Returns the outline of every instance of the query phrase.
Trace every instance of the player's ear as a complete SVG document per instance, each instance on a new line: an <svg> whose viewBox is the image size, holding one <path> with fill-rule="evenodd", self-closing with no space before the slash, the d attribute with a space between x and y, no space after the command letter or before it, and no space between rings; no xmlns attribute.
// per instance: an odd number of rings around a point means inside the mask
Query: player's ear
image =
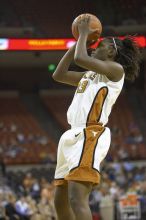
<svg viewBox="0 0 146 220"><path fill-rule="evenodd" d="M111 58L115 57L116 56L116 52L113 47L110 47L108 50L108 57Z"/></svg>

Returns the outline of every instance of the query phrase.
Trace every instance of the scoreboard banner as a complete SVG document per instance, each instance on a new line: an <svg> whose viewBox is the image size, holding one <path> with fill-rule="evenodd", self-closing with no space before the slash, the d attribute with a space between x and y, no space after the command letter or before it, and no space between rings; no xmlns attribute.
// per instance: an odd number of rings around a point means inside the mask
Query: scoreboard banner
<svg viewBox="0 0 146 220"><path fill-rule="evenodd" d="M75 39L70 38L60 39L10 39L4 38L6 39L0 39L0 50L21 51L31 51L38 50L42 51L57 50L66 50L68 49L76 42ZM146 46L146 37L144 36L136 36L134 38L139 45L140 47L145 48ZM95 43L93 47L96 47L98 43L99 42ZM100 41L102 38L99 39L99 40ZM124 37L119 37L122 38Z"/></svg>

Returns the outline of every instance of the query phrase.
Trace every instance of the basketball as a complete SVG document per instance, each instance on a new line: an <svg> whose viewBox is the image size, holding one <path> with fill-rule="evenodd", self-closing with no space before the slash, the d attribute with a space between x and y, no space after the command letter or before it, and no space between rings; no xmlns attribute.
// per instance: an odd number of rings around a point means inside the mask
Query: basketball
<svg viewBox="0 0 146 220"><path fill-rule="evenodd" d="M102 26L100 21L96 16L92 14L86 13L87 14L82 14L75 18L72 24L72 33L75 39L77 40L79 36L78 27L78 23L82 18L83 20L84 16L89 15L90 17L89 26L91 30L95 30L93 29L97 30L97 31L93 33L88 36L88 40L94 40L96 41L100 36L102 32Z"/></svg>

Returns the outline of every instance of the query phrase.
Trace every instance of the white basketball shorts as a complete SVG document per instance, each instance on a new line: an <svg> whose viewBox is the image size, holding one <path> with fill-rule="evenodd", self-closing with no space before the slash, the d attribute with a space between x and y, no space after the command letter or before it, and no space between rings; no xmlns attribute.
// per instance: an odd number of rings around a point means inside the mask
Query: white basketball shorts
<svg viewBox="0 0 146 220"><path fill-rule="evenodd" d="M99 173L101 161L105 158L110 146L111 137L109 128L98 125L91 125L87 127L74 127L64 133L61 137L59 142L57 158L57 164L55 174L55 185L61 185L67 183L67 181L84 181L91 182L94 184L98 184L100 181L100 173Z"/></svg>

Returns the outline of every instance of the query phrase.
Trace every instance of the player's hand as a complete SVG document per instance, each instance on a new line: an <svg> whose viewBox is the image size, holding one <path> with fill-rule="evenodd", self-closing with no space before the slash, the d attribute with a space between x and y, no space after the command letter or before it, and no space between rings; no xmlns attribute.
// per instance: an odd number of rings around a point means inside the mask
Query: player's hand
<svg viewBox="0 0 146 220"><path fill-rule="evenodd" d="M82 34L90 35L91 34L95 32L98 32L96 31L98 30L89 28L90 16L91 15L87 15L82 18L82 16L80 20L78 23L78 27L79 35Z"/></svg>

